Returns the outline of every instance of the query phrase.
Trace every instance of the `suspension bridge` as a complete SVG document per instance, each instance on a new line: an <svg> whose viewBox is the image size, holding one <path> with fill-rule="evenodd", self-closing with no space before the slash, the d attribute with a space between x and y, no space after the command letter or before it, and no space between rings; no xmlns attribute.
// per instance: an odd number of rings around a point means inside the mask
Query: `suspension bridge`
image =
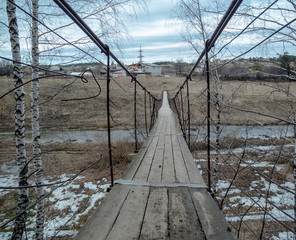
<svg viewBox="0 0 296 240"><path fill-rule="evenodd" d="M220 156L222 164L229 167L233 176L230 182L228 176L224 177L228 185L226 192L218 206L213 192L214 184L210 181L215 179L211 174L216 171L215 166L211 161L211 117L211 107L223 104L227 107L244 112L250 112L281 121L294 127L296 121L273 115L255 112L225 104L210 89L210 79L212 72L234 61L270 39L284 29L290 29L292 23L296 21L294 17L245 52L224 63L215 68L211 68L211 59L208 54L241 4L243 0L233 0L211 36L206 42L204 48L185 80L176 91L174 96L170 97L168 93L164 91L161 100L156 98L116 57L74 10L69 5L65 0L53 0L107 57L106 72L106 97L107 113L108 145L106 152L109 156L110 168L111 189L108 195L78 233L75 239L210 239L251 239L260 239L271 236L270 229L277 229L276 234L283 232L295 236L296 231L295 184L291 187L276 181L273 174L281 155L279 154L270 174L256 169L257 158L255 162L251 158L243 159L248 152L246 140L241 158L231 152L225 160L219 152L219 146L220 142L216 140L216 154ZM110 123L113 119L110 109L110 103L116 106L110 98L110 83L112 79L124 92L125 89L111 77L110 64L111 58L124 70L134 86L132 90L133 100L133 107L128 107L133 111L134 131L133 135L137 154L120 179L114 181L113 173L111 128ZM203 179L189 150L191 138L191 119L193 115L190 111L191 101L195 100L200 104L199 99L190 97L189 84L196 68L204 59L204 68L203 79L207 81L206 89L200 94L205 97L207 129L206 143L207 151L207 184ZM230 201L228 206L236 205L239 210L227 215L237 214L234 220L227 222L220 209L225 210L222 203L235 185L243 189L239 194L239 205ZM143 116L145 123L147 138L138 152L139 118L137 111L140 107L144 107ZM281 205L282 199L275 204L270 193L276 185L277 195L282 191L294 206L293 211ZM243 33L268 10L276 4L276 0L259 14L229 42L222 47L216 55L224 48ZM242 173L246 168L256 176L259 174L263 183L269 186L267 190L259 187L257 178L255 184L244 175ZM23 189L54 185L58 185L68 181L72 181L83 171L79 171L77 175L63 182L58 182L49 184L13 187L0 187L2 189ZM21 211L14 217L2 224L0 228L4 228L11 222L24 214L36 205L39 200ZM39 20L35 19L48 30L72 46L88 55L88 53L63 38ZM75 99L73 100L84 100L97 97L103 91L94 75L92 75L99 89L98 93L92 97ZM57 73L49 71L40 67L18 62L25 66L57 75ZM248 217L262 217L259 224L248 223ZM142 106L139 100L140 89L145 94ZM239 157L237 161L228 162L229 156ZM68 223L67 221L55 234L53 240ZM85 168L84 171L100 161L103 157ZM251 203L244 210L244 199ZM82 75L81 80L87 84L88 80ZM147 116L147 105L149 105L150 117ZM18 9L24 11L21 7L13 3ZM25 12L29 17L35 18L30 13ZM5 60L16 62L11 59L0 57ZM59 74L65 77L73 77L66 74ZM157 108L162 101L161 109ZM254 196L248 193L253 190ZM294 159L293 172L296 165ZM78 209L70 219L78 213ZM221 167L220 174L224 174ZM217 120L220 124L220 115ZM256 208L255 214L251 212ZM272 218L274 225L270 224ZM0 99L10 92L4 94ZM248 234L244 235L247 229ZM49 193L48 197L55 189ZM249 210L251 214L247 216Z"/></svg>
<svg viewBox="0 0 296 240"><path fill-rule="evenodd" d="M163 92L162 106L159 111L158 118L146 141L133 161L125 172L122 178L116 181L115 185L107 197L79 233L75 239L176 239L235 239L235 238L216 203L206 189L207 187L197 168L185 141L175 116L169 106L167 92Z"/></svg>

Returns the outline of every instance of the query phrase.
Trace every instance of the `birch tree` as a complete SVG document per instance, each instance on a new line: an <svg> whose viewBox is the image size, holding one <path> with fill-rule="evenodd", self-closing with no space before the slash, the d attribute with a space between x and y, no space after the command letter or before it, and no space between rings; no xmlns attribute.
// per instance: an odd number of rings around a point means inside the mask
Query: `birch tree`
<svg viewBox="0 0 296 240"><path fill-rule="evenodd" d="M39 66L39 60L38 25L38 21L37 23L38 16L39 0L32 0L32 11L33 19L32 17L31 35L31 39L32 67L32 79L33 79L31 87L31 112L32 132L33 154L34 165L35 181L36 185L40 185L43 183L42 162L41 155L40 138L39 115L39 82L38 78L39 76L37 67ZM42 200L44 193L42 187L36 187L35 190L36 199L37 203L36 208L36 239L39 240L43 239L44 231L44 200Z"/></svg>
<svg viewBox="0 0 296 240"><path fill-rule="evenodd" d="M27 178L28 170L26 155L25 134L25 112L24 91L21 67L20 60L21 62L20 45L18 27L16 15L16 9L13 4L15 0L7 0L7 12L9 28L10 40L13 61L13 72L14 86L16 87L15 94L15 128L16 150L16 157L18 165L19 171L19 186L28 186ZM25 210L28 205L28 188L21 188L19 192L17 214L18 215L15 221L15 224L12 236L12 239L22 239L23 233L25 228L26 218L26 214Z"/></svg>

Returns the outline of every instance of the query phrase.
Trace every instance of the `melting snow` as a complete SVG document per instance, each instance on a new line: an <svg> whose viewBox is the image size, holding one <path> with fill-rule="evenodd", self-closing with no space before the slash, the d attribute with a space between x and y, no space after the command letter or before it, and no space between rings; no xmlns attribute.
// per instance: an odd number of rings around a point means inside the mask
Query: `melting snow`
<svg viewBox="0 0 296 240"><path fill-rule="evenodd" d="M63 184L54 191L46 201L53 203L48 210L58 211L60 215L45 219L45 238L49 238L57 234L57 236L73 236L77 234L77 231L69 230L62 230L57 233L58 230L66 224L70 226L77 223L80 217L89 213L89 211L95 207L96 203L100 204L100 200L106 195L106 191L110 184L101 184L100 180L95 184L91 182L84 182L82 186L76 182L84 178L83 176L79 176L73 181ZM14 174L1 175L0 182L0 186L18 186L17 176ZM65 181L71 176L64 174L57 179L50 181L51 177L44 181L45 184L57 181ZM87 198L87 207L84 212L77 214L73 219L72 217L81 206ZM0 232L0 239L9 239L11 235L11 232ZM35 217L28 219L29 224L26 227L35 229ZM34 239L34 231L28 231L27 233L29 239ZM0 196L6 195L11 190L0 190ZM93 191L92 195L90 196L84 192L88 189ZM51 188L47 187L43 189L47 193L51 192ZM9 173L9 167L4 166L7 173ZM105 183L108 180L104 177L101 181ZM11 229L11 223L5 229ZM73 191L79 191L80 193L73 194Z"/></svg>
<svg viewBox="0 0 296 240"><path fill-rule="evenodd" d="M293 221L294 213L294 206L295 202L293 193L289 192L282 188L285 188L293 192L295 187L293 183L287 181L279 186L273 183L271 183L258 174L255 174L258 179L251 182L249 189L243 190L247 192L256 190L258 192L257 196L259 196L259 193L270 191L268 202L263 197L256 197L251 192L252 198L248 197L240 190L233 186L228 191L229 202L231 203L231 207L225 205L224 209L228 211L234 208L240 208L242 207L247 208L254 205L255 211L249 213L243 217L243 220L260 220L264 217L263 213L260 209L265 209L266 205L268 208L268 214L265 215L267 221L275 221L271 216L280 221ZM255 168L263 168L262 172L268 176L271 168L275 167L275 170L279 172L284 169L284 165L275 165L271 162L263 161L259 162L251 160L248 160L240 165L243 167L251 166ZM218 180L217 186L219 190L219 194L216 199L222 199L231 183L231 180ZM278 150L278 146L253 146L246 149L248 152L274 151ZM279 232L277 236L274 236L270 239L277 240L292 239L294 235L290 232ZM230 214L226 215L226 220L234 222L241 220L241 216ZM205 159L195 159L196 164L201 172L201 167L200 163L208 161ZM236 153L241 153L244 149L238 148L232 151ZM292 146L293 145L285 145L285 149ZM203 154L200 151L199 154Z"/></svg>
<svg viewBox="0 0 296 240"><path fill-rule="evenodd" d="M17 175L1 175L0 182L0 186L17 186L18 184L18 180L16 176ZM0 189L0 197L1 197L9 193L11 190Z"/></svg>
<svg viewBox="0 0 296 240"><path fill-rule="evenodd" d="M274 236L270 239L275 240L282 240L289 239L293 239L293 233L291 232L279 232L278 237L276 236Z"/></svg>

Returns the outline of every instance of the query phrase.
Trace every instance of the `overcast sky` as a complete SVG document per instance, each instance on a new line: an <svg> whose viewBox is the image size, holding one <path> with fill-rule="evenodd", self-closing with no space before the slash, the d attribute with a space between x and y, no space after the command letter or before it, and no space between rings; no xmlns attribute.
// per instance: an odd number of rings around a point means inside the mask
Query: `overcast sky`
<svg viewBox="0 0 296 240"><path fill-rule="evenodd" d="M129 24L129 30L132 41L123 43L123 51L124 57L121 59L126 63L133 63L139 61L139 48L142 47L144 59L142 60L149 63L159 61L167 61L181 59L188 62L195 61L198 57L196 53L183 41L180 35L181 27L181 22L176 19L175 15L177 0L149 0L148 9L149 14L142 12L138 12L138 20ZM231 50L226 49L221 53L224 58L230 58L247 50L266 37L269 33L257 32L255 33L243 35L233 42ZM250 52L246 57L260 56L267 57L272 57L287 51L291 54L296 55L295 47L285 43L280 42L276 44L260 47L255 50ZM295 18L295 13L282 12L284 16L281 16L279 11L268 11L266 17L279 22L284 22L289 20ZM241 19L229 23L230 27L226 30L235 34L239 31L233 29L243 28L249 23ZM255 4L258 3L258 10L258 14L273 1L266 1L248 0L244 2ZM292 6L285 0L279 0L273 8ZM257 26L266 24L256 20ZM273 27L277 30L280 26L272 26L267 24L268 27ZM229 6L223 6L225 11ZM214 29L218 23L213 23ZM210 1L200 1L205 3ZM294 21L293 26L296 26Z"/></svg>
<svg viewBox="0 0 296 240"><path fill-rule="evenodd" d="M160 61L174 61L181 58L186 61L190 61L192 58L188 57L193 53L184 42L182 42L180 34L180 24L174 17L173 12L175 8L177 0L151 0L148 5L148 13L144 11L139 12L137 20L129 24L128 25L131 41L126 41L123 45L124 62L129 63L139 62L139 49L141 45L143 52L143 61L148 63Z"/></svg>
<svg viewBox="0 0 296 240"><path fill-rule="evenodd" d="M147 3L148 12L140 9L137 12L137 20L133 19L126 22L129 32L129 40L120 39L121 53L114 48L111 51L125 64L129 64L138 62L139 50L141 45L143 57L143 61L147 63L151 63L159 61L174 61L181 59L187 62L196 61L199 55L182 40L180 33L182 29L182 22L176 19L176 4L178 0L149 0ZM249 49L270 34L270 32L262 32L258 31L244 34L231 43L231 47L223 49L218 57L226 59L230 59ZM276 44L264 46L250 52L246 57L260 56L267 57L273 57L282 54L286 51L293 55L296 55L296 49L293 45L283 42L279 39ZM224 34L229 34L222 37L216 45L216 50L226 43L252 20L241 17L237 18L234 17L228 25ZM295 18L295 10L291 11L291 4L286 0L279 0L273 8L286 7L289 5L290 10L283 12L276 10L268 11L266 17L275 22L279 22L283 24ZM19 18L19 23L21 35L21 44L23 57L23 61L28 63L30 62L28 22ZM66 46L61 57L50 60L46 52L42 57L41 64L60 64L72 62L72 57L75 53L75 48ZM8 32L4 25L0 25L0 43L1 47L0 52L1 56L11 57L9 42ZM58 33L71 41L78 39L85 35L79 28L72 25L72 27L64 28ZM208 15L203 15L203 18L208 25L207 30L210 36L218 24L219 19ZM245 0L243 3L257 4L258 11L252 14L257 15L274 0L268 0L264 1L258 0ZM276 30L281 26L278 24L267 24L264 22L256 21L256 25L250 27L256 27L267 26ZM99 52L97 46L92 53L96 58L105 62L104 56ZM6 22L7 18L5 8L0 8L0 21ZM211 8L213 0L201 0L202 7L207 8L207 3ZM223 5L218 8L221 12L220 19L228 7ZM51 27L59 21L54 22L50 21L45 23ZM85 44L78 45L87 51L89 46ZM70 23L71 19L65 15L61 17ZM41 32L49 32L44 27L40 27ZM83 59L80 61L94 61L94 59ZM64 43L59 38L56 43ZM95 27L101 27L96 22ZM92 21L88 22L92 28ZM287 31L287 36L292 32ZM189 33L193 32L191 27ZM41 50L44 45L40 45ZM57 8L54 10L62 11ZM42 10L47 12L46 8ZM22 13L18 10L19 15ZM293 25L295 29L295 21ZM293 36L296 37L294 31Z"/></svg>

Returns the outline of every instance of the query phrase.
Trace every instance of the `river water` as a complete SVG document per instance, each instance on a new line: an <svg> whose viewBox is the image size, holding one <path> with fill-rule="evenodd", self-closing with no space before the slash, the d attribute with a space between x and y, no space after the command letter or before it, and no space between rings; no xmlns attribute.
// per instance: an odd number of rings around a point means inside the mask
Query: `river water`
<svg viewBox="0 0 296 240"><path fill-rule="evenodd" d="M221 137L250 138L258 138L262 139L277 138L284 136L288 137L292 137L294 133L292 126L269 125L265 126L247 126L231 125L227 125L222 128ZM97 143L106 142L108 139L107 130L71 130L67 131L63 131L59 132L51 131L52 132L47 131L41 132L41 143L50 142L58 142L71 141L79 143L83 143L89 141ZM118 142L122 141L133 142L134 140L133 133L135 132L132 130L111 130L111 137L113 142ZM201 141L205 139L207 135L207 127L204 125L192 127L191 132L192 137L198 141ZM0 141L9 140L14 140L14 132L0 132ZM31 131L27 131L26 136L27 142L31 142ZM211 138L214 139L216 135L215 135L214 126L211 130ZM143 134L139 134L139 141L143 140ZM143 130L138 131L143 133Z"/></svg>
<svg viewBox="0 0 296 240"><path fill-rule="evenodd" d="M247 139L254 138L265 139L287 137L293 137L294 133L293 126L289 125L290 126L282 125L270 125L262 126L254 125L250 126L234 125L226 125L221 128L221 138L225 137L244 138L242 139L249 138ZM207 136L207 125L201 125L203 126L193 127L191 133L194 138L198 141L204 140ZM213 125L211 128L211 141L216 137L215 127Z"/></svg>
<svg viewBox="0 0 296 240"><path fill-rule="evenodd" d="M108 134L106 130L68 130L66 131L59 131L61 132L53 131L47 131L41 132L41 143L52 142L61 142L70 141L79 143L83 143L89 141L95 142L96 143L100 143L108 141ZM111 130L111 138L113 142L118 142L122 141L133 142L134 140L133 133L135 132L132 130ZM0 141L9 140L14 140L14 132L0 132ZM32 142L31 137L32 132L30 130L26 132L26 140L28 143ZM141 136L139 136L139 140L142 140Z"/></svg>

